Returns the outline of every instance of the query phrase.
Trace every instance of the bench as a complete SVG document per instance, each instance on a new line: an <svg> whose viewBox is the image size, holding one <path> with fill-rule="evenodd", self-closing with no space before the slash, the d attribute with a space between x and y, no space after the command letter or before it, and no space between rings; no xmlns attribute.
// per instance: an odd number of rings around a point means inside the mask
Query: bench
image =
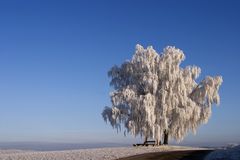
<svg viewBox="0 0 240 160"><path fill-rule="evenodd" d="M146 141L142 144L133 144L133 146L155 146L155 141Z"/></svg>

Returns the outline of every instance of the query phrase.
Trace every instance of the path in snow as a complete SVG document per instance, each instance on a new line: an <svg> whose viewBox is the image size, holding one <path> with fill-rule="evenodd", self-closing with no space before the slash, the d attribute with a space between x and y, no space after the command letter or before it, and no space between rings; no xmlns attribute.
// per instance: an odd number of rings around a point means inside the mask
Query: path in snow
<svg viewBox="0 0 240 160"><path fill-rule="evenodd" d="M31 151L24 151L22 152L18 151L14 151L12 152L8 150L9 151L0 151L0 160L114 160L119 158L131 156L139 154L154 152L178 151L185 150L206 150L206 148L194 148L190 147L174 146L161 146L157 147L118 147L108 148L86 149L75 150L63 151L47 151L43 152Z"/></svg>

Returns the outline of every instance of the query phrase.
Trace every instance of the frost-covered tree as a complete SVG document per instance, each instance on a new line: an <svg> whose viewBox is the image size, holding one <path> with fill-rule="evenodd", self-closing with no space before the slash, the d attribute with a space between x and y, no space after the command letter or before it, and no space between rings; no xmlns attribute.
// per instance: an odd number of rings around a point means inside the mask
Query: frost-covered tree
<svg viewBox="0 0 240 160"><path fill-rule="evenodd" d="M108 74L111 79L110 85L115 89L111 93L111 99L112 107L107 107L103 110L102 115L105 121L109 121L112 126L118 130L125 127L125 132L143 136L146 138L151 138L155 139L156 143L160 144L162 139L164 144L168 144L168 137L178 141L182 140L189 131L196 133L196 129L200 124L207 123L211 115L211 108L213 104L219 104L220 100L218 92L220 86L223 81L221 76L212 77L208 76L199 83L195 82L199 76L201 71L199 67L195 66L188 66L184 68L180 67L181 62L186 58L182 50L169 46L164 49L162 54L158 54L151 46L146 49L139 45L136 45L136 50L131 60L125 62L120 66L113 66Z"/></svg>

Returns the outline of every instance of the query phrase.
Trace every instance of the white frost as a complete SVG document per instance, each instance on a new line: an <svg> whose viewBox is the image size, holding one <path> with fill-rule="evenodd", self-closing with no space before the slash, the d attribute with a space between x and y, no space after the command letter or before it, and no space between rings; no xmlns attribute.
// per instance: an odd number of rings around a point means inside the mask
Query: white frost
<svg viewBox="0 0 240 160"><path fill-rule="evenodd" d="M110 84L114 87L114 91L110 94L111 96L112 107L105 107L102 115L105 121L109 121L112 126L118 130L122 128L126 128L125 132L143 136L149 138L153 138L157 141L161 140L165 132L172 138L178 141L182 140L190 130L195 133L198 126L203 123L207 123L207 122L211 115L211 110L212 104L220 104L220 98L218 91L220 86L223 81L221 76L212 77L208 76L197 85L196 79L200 76L201 69L196 66L188 66L184 68L180 67L181 62L186 58L182 50L169 46L164 49L162 54L158 54L151 46L145 49L140 45L136 45L136 50L131 60L123 63L120 67L114 66L108 73L111 78Z"/></svg>

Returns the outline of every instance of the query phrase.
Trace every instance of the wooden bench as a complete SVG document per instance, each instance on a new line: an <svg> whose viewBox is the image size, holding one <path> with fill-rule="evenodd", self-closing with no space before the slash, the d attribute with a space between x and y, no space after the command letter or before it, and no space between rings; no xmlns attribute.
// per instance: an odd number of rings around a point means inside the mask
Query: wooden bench
<svg viewBox="0 0 240 160"><path fill-rule="evenodd" d="M133 144L133 146L155 146L155 141L146 141L142 144Z"/></svg>

